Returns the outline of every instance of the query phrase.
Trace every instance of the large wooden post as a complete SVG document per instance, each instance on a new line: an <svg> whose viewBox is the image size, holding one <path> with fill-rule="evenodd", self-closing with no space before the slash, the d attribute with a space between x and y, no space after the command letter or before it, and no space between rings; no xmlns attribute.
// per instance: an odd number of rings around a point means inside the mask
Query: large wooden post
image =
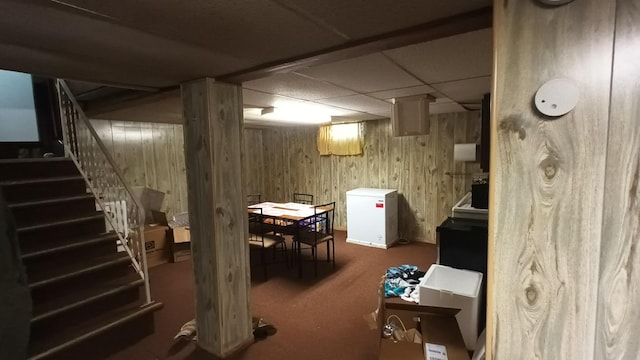
<svg viewBox="0 0 640 360"><path fill-rule="evenodd" d="M593 358L602 360L625 359L640 359L640 340L637 333L640 328L640 0L617 0L616 5L616 21L614 59L611 87L610 120L606 164L603 222L603 233L601 244L595 353Z"/></svg>
<svg viewBox="0 0 640 360"><path fill-rule="evenodd" d="M195 282L196 314L198 345L218 357L225 357L250 343L253 339L249 301L250 278L248 258L246 197L243 178L243 126L241 86L219 83L212 79L206 78L182 84L185 150L193 263Z"/></svg>
<svg viewBox="0 0 640 360"><path fill-rule="evenodd" d="M599 266L601 257L601 243L610 239L603 239L602 227L609 118L611 73L614 41L615 1L587 0L574 1L562 6L548 6L537 0L505 0L495 2L494 32L495 62L492 119L491 198L489 279L488 346L492 359L593 359L597 324ZM577 106L568 114L554 118L546 117L533 108L533 99L540 86L555 78L568 78L581 90Z"/></svg>

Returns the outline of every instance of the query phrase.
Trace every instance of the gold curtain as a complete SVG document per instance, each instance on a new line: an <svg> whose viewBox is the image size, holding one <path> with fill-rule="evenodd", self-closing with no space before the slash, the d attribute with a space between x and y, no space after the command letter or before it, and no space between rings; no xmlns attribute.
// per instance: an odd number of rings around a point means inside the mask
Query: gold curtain
<svg viewBox="0 0 640 360"><path fill-rule="evenodd" d="M317 140L317 145L320 155L331 155L330 149L331 139L331 125L324 125L319 128Z"/></svg>
<svg viewBox="0 0 640 360"><path fill-rule="evenodd" d="M319 128L317 143L318 150L321 155L339 155L343 156L352 155L361 155L363 152L363 125L359 123L349 123L347 124L324 125Z"/></svg>

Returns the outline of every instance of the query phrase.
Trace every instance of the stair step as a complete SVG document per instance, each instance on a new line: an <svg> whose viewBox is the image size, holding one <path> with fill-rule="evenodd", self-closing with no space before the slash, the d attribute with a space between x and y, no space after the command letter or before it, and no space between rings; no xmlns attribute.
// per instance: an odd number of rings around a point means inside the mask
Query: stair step
<svg viewBox="0 0 640 360"><path fill-rule="evenodd" d="M9 204L21 202L34 201L57 197L81 195L87 194L87 187L84 178L78 174L73 176L62 176L47 178L33 178L18 180L0 181L0 186L4 191L6 200Z"/></svg>
<svg viewBox="0 0 640 360"><path fill-rule="evenodd" d="M68 158L64 157L52 157L50 158L22 158L4 159L0 159L0 165L3 164L29 163L40 163L45 162L50 163L48 162L65 161L72 161Z"/></svg>
<svg viewBox="0 0 640 360"><path fill-rule="evenodd" d="M87 239L82 238L80 239L68 239L64 238L57 241L48 241L39 248L37 247L22 252L22 260L27 260L38 257L81 248L106 242L111 242L115 243L118 239L118 235L111 231L110 233L102 234L98 236Z"/></svg>
<svg viewBox="0 0 640 360"><path fill-rule="evenodd" d="M66 328L59 332L53 333L41 342L30 344L30 360L44 359L54 355L90 339L94 338L115 328L119 327L162 308L163 304L156 302L152 302L143 306L126 309L123 309L105 314L89 324L82 324Z"/></svg>
<svg viewBox="0 0 640 360"><path fill-rule="evenodd" d="M15 220L16 227L20 228L39 224L98 214L96 208L96 203L94 197L90 194L84 193L84 194L68 196L58 196L41 199L15 202L9 205Z"/></svg>
<svg viewBox="0 0 640 360"><path fill-rule="evenodd" d="M103 219L104 215L100 212L89 216L78 217L67 219L52 221L33 225L21 227L17 229L18 234L26 232L60 226L77 224L94 220L99 219Z"/></svg>
<svg viewBox="0 0 640 360"><path fill-rule="evenodd" d="M93 200L94 198L92 194L85 194L81 195L69 196L51 198L39 200L21 202L17 202L9 204L9 208L13 210L16 209L35 206L41 206L53 204L63 203L84 200Z"/></svg>
<svg viewBox="0 0 640 360"><path fill-rule="evenodd" d="M40 279L31 277L29 280L29 286L32 290L43 286L66 280L83 275L112 267L129 263L131 260L128 254L122 252L120 253L110 254L101 257L88 259L84 262L80 261L73 263L62 264L57 268L52 270L45 275L46 277Z"/></svg>
<svg viewBox="0 0 640 360"><path fill-rule="evenodd" d="M143 285L145 281L136 273L133 272L127 276L108 281L92 284L74 292L64 294L53 300L38 304L34 304L33 315L31 322L32 324L39 321L76 309L88 304L102 300L111 296Z"/></svg>
<svg viewBox="0 0 640 360"><path fill-rule="evenodd" d="M37 185L50 183L71 181L80 180L84 181L84 178L80 175L75 176L68 176L56 177L38 178L24 179L12 180L8 180L0 181L0 186L28 185Z"/></svg>
<svg viewBox="0 0 640 360"><path fill-rule="evenodd" d="M79 175L78 170L72 160L65 158L34 158L32 159L5 159L0 162L0 180L4 181L15 180L39 178L67 176L72 176Z"/></svg>

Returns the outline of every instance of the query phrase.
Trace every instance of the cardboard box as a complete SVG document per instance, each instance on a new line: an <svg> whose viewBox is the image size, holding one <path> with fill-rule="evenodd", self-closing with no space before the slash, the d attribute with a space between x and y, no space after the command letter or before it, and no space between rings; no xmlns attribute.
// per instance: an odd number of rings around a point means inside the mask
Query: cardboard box
<svg viewBox="0 0 640 360"><path fill-rule="evenodd" d="M458 360L469 360L470 358L465 346L462 336L455 317L459 310L447 308L424 306L407 302L396 298L382 299L381 306L378 310L380 345L379 360L386 360L404 359L413 360L435 359ZM401 341L397 342L391 339L382 338L382 327L390 315L396 315L401 319L407 329L414 328L420 329L422 333L422 344L416 344L411 342ZM434 353L431 358L427 357L426 348L432 351L444 351L448 357L436 357Z"/></svg>
<svg viewBox="0 0 640 360"><path fill-rule="evenodd" d="M189 227L177 227L172 229L173 231L173 242L176 243L181 243L190 242L190 232Z"/></svg>
<svg viewBox="0 0 640 360"><path fill-rule="evenodd" d="M178 262L187 260L191 258L191 252L190 231L188 225L183 227L176 227L172 229L172 237L173 235L171 250L172 248L172 254L173 262Z"/></svg>
<svg viewBox="0 0 640 360"><path fill-rule="evenodd" d="M169 262L169 254L170 250L168 236L169 227L165 225L145 225L144 230L144 235L145 247L147 262L147 267L149 268Z"/></svg>
<svg viewBox="0 0 640 360"><path fill-rule="evenodd" d="M434 264L429 269L419 284L418 288L420 299L420 305L435 307L444 307L460 309L456 317L466 345L467 349L472 350L475 348L479 333L479 319L483 278L483 274L475 271L458 269L446 266Z"/></svg>
<svg viewBox="0 0 640 360"><path fill-rule="evenodd" d="M160 211L150 210L151 218L149 219L150 223L148 224L152 225L154 224L163 225L167 226L168 224L166 213Z"/></svg>
<svg viewBox="0 0 640 360"><path fill-rule="evenodd" d="M422 333L423 348L426 360L427 359L469 360L469 355L455 317L430 314L423 314L419 316Z"/></svg>
<svg viewBox="0 0 640 360"><path fill-rule="evenodd" d="M160 191L146 187L140 186L133 186L131 189L133 195L141 204L145 211L145 224L151 224L155 222L154 216L152 212L160 212L164 199L165 194Z"/></svg>

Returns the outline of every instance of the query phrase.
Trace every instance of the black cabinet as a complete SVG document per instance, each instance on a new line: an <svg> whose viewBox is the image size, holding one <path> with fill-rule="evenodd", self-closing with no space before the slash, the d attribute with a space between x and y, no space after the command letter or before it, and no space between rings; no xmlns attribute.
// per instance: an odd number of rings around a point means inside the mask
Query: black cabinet
<svg viewBox="0 0 640 360"><path fill-rule="evenodd" d="M437 228L438 262L439 264L456 268L476 271L483 273L483 287L482 292L479 333L485 328L486 313L486 294L487 272L488 232L488 225L487 220L456 218L449 217Z"/></svg>

